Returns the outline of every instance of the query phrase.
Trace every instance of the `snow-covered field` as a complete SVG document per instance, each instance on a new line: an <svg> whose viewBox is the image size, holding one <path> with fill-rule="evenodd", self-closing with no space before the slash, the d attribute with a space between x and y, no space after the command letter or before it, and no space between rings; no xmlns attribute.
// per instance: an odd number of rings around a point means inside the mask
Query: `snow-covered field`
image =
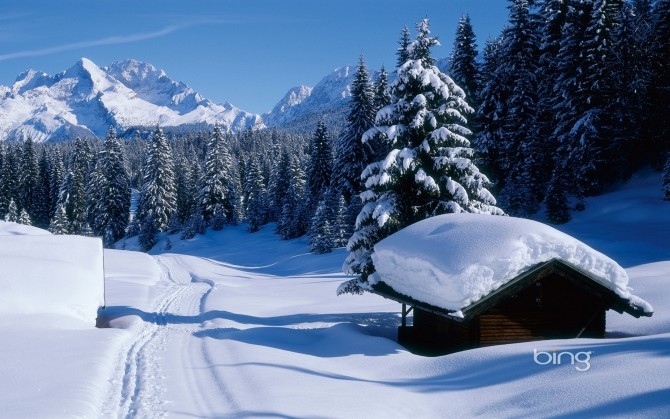
<svg viewBox="0 0 670 419"><path fill-rule="evenodd" d="M241 226L183 241L172 238L169 251L163 242L150 255L124 250L105 251L106 305L100 320L108 327L96 329L78 318L57 313L46 303L42 313L1 315L0 418L121 417L427 417L670 417L670 245L670 202L660 201L660 175L647 173L632 179L624 189L588 201L588 211L577 214L572 222L559 228L618 261L627 271L634 292L655 307L653 318L639 318L607 312L608 339L559 340L490 347L431 358L413 355L395 342L400 305L372 294L336 296L336 289L344 279L340 268L346 253L342 248L329 255L309 255L306 239L283 241L272 233L272 224L251 235ZM37 230L0 223L5 234L33 233ZM554 353L568 352L560 365L539 365ZM44 278L14 278L39 284ZM33 263L40 263L45 256L35 253ZM575 357L575 365L568 362L570 354Z"/></svg>

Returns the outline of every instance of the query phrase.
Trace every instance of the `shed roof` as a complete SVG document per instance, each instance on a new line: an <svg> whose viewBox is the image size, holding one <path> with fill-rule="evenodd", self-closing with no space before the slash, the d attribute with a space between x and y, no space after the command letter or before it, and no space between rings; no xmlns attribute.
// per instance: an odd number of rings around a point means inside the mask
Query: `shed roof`
<svg viewBox="0 0 670 419"><path fill-rule="evenodd" d="M370 291L381 296L440 315L460 320L466 320L478 315L495 305L503 299L517 293L537 280L550 274L555 273L585 289L589 292L599 297L605 308L614 310L620 313L625 312L637 318L642 316L651 317L653 312L648 310L646 303L638 304L620 296L608 287L602 284L602 280L587 272L567 262L555 258L546 262L540 263L506 283L484 297L459 310L450 310L424 302L398 292L381 280L371 287Z"/></svg>

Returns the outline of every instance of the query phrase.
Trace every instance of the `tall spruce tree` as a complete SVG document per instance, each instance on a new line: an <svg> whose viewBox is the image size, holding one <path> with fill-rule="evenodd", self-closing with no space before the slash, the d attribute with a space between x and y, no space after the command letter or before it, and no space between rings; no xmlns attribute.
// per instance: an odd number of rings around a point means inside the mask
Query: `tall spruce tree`
<svg viewBox="0 0 670 419"><path fill-rule="evenodd" d="M647 107L649 103L649 94L653 73L652 47L654 42L652 4L652 0L635 0L622 4L620 22L613 32L612 57L611 73L614 99L609 107L614 113L610 117L613 122L618 121L620 128L610 131L613 142L619 146L613 157L612 165L619 166L617 173L609 173L614 178L626 179L639 167L652 161L658 159L648 141L652 136L649 130Z"/></svg>
<svg viewBox="0 0 670 419"><path fill-rule="evenodd" d="M549 222L555 224L562 224L568 222L571 217L569 211L567 196L567 187L566 176L568 175L564 167L557 167L554 172L548 186L545 200L546 210L546 217Z"/></svg>
<svg viewBox="0 0 670 419"><path fill-rule="evenodd" d="M318 205L311 222L310 241L310 251L314 253L321 254L330 253L334 247L333 233L331 223L330 209L328 208L325 198Z"/></svg>
<svg viewBox="0 0 670 419"><path fill-rule="evenodd" d="M469 104L476 109L479 103L478 98L481 88L481 80L479 66L477 61L478 51L475 34L468 14L461 16L459 21L454 42L453 50L450 60L450 75L453 79L464 91Z"/></svg>
<svg viewBox="0 0 670 419"><path fill-rule="evenodd" d="M18 222L18 209L14 199L11 199L9 203L7 211L3 219L7 222Z"/></svg>
<svg viewBox="0 0 670 419"><path fill-rule="evenodd" d="M388 74L386 70L384 65L382 65L376 79L373 84L374 97L373 102L373 108L376 114L377 111L391 103L391 97L388 91L389 83L388 78ZM374 122L374 115L371 121Z"/></svg>
<svg viewBox="0 0 670 419"><path fill-rule="evenodd" d="M17 223L24 225L30 226L32 225L32 221L28 213L25 209L25 208L20 211L20 212L19 216L17 220Z"/></svg>
<svg viewBox="0 0 670 419"><path fill-rule="evenodd" d="M310 218L318 204L330 186L333 169L333 154L330 140L324 120L320 118L317 123L316 129L310 141L310 150L311 154L309 164L307 170L307 192L310 200L309 205Z"/></svg>
<svg viewBox="0 0 670 419"><path fill-rule="evenodd" d="M277 159L276 163L273 167L271 172L268 190L270 204L269 207L269 219L275 221L280 221L283 210L283 203L286 197L290 184L290 156L288 151L285 146L281 151Z"/></svg>
<svg viewBox="0 0 670 419"><path fill-rule="evenodd" d="M56 147L53 151L51 159L50 193L48 200L49 204L49 219L51 220L54 215L58 204L60 189L65 177L65 171L63 157L60 148Z"/></svg>
<svg viewBox="0 0 670 419"><path fill-rule="evenodd" d="M481 102L475 116L479 129L474 139L475 144L485 169L495 180L499 184L508 171L507 162L503 157L505 150L504 145L498 140L501 136L503 124L503 115L507 101L511 93L507 83L502 80L497 69L501 66L502 58L502 36L498 38L489 38L483 51L482 76L482 91L480 95Z"/></svg>
<svg viewBox="0 0 670 419"><path fill-rule="evenodd" d="M247 166L247 173L246 177L247 181L245 194L246 198L245 202L246 206L246 217L248 224L248 230L251 232L259 231L262 225L266 223L268 218L267 199L267 192L262 172L259 164L257 158L252 158Z"/></svg>
<svg viewBox="0 0 670 419"><path fill-rule="evenodd" d="M170 219L176 210L176 190L172 151L161 128L157 126L150 141L147 145L147 157L144 167L144 173L136 215L140 225L141 235L144 239L146 251L155 243L153 238L156 233L166 231L169 226Z"/></svg>
<svg viewBox="0 0 670 419"><path fill-rule="evenodd" d="M25 140L23 144L20 168L19 177L19 199L17 204L20 209L25 209L28 213L33 215L37 214L40 200L39 193L39 165L37 153L34 142L29 135Z"/></svg>
<svg viewBox="0 0 670 419"><path fill-rule="evenodd" d="M396 67L398 68L402 66L406 61L410 59L410 54L408 48L411 43L411 33L410 29L406 26L404 26L401 32L401 36L399 42L399 46L396 51L397 59Z"/></svg>
<svg viewBox="0 0 670 419"><path fill-rule="evenodd" d="M565 161L556 165L570 168L570 177L569 192L581 198L599 192L605 184L612 182L611 173L608 173L607 160L614 153L618 146L610 141L612 129L616 129L609 117L612 112L610 106L611 102L616 100L612 83L612 53L613 31L619 23L621 1L612 1L599 0L591 2L575 2L567 9L564 36L557 58L558 74L555 93L560 100L554 108L556 118L554 137L560 143L559 153Z"/></svg>
<svg viewBox="0 0 670 419"><path fill-rule="evenodd" d="M198 182L201 175L198 162L193 151L190 151L189 157L183 156L179 157L176 166L176 173L177 207L176 211L177 221L181 224L185 223L191 216L195 214L198 201L198 193L199 189Z"/></svg>
<svg viewBox="0 0 670 419"><path fill-rule="evenodd" d="M69 232L68 228L69 224L66 213L64 204L59 204L55 210L52 216L48 230L50 232L57 235L68 234Z"/></svg>
<svg viewBox="0 0 670 419"><path fill-rule="evenodd" d="M69 234L83 234L87 227L87 204L86 185L89 174L89 163L92 159L92 154L90 145L87 141L77 138L74 145L74 150L71 156L67 172L59 189L59 194L57 204L64 207L68 224L67 229Z"/></svg>
<svg viewBox="0 0 670 419"><path fill-rule="evenodd" d="M88 195L90 199L89 214L92 229L95 234L102 237L106 247L110 247L118 240L124 236L129 220L131 197L130 181L125 166L125 162L122 145L116 137L114 128L110 126L107 136L104 141L103 148L99 153L95 168L89 180Z"/></svg>
<svg viewBox="0 0 670 419"><path fill-rule="evenodd" d="M364 134L364 141L380 134L392 149L384 160L370 164L363 173L367 190L362 194L365 204L359 216L356 229L348 244L349 254L344 264L345 273L359 276L342 285L338 292L359 292L374 269L371 259L374 244L402 228L428 217L446 213L471 212L493 214L504 214L495 204L495 199L486 188L488 180L472 162L473 150L467 137L471 132L464 126L467 122L464 115L472 111L465 100L463 90L436 67L429 48L440 43L430 35L428 19L418 22L416 39L407 46L408 60L397 69L397 79L389 86L394 103L378 113L375 126Z"/></svg>
<svg viewBox="0 0 670 419"><path fill-rule="evenodd" d="M224 217L226 221L232 223L235 219L236 202L238 197L237 185L234 179L236 175L233 171L233 165L232 158L225 143L221 127L217 124L214 128L207 146L207 157L201 182L200 196L199 198L202 214L206 223L211 224L216 212L218 217Z"/></svg>
<svg viewBox="0 0 670 419"><path fill-rule="evenodd" d="M39 174L37 192L38 199L35 205L35 212L33 216L33 224L42 228L47 228L51 217L55 194L52 190L52 163L46 147L43 147L39 159Z"/></svg>
<svg viewBox="0 0 670 419"><path fill-rule="evenodd" d="M510 0L510 23L504 31L500 66L497 70L499 80L504 81L510 90L497 140L503 152L501 156L506 161L503 166L507 169L504 179L504 187L499 197L509 212L515 215L528 216L536 212L543 197L542 184L548 180L544 174L546 170L546 163L541 158L544 150L543 139L539 138L536 130L537 98L538 83L537 78L537 63L539 59L539 36L528 0Z"/></svg>
<svg viewBox="0 0 670 419"><path fill-rule="evenodd" d="M333 171L333 189L345 197L346 202L350 202L353 196L359 195L363 188L360 176L366 166L373 161L374 152L369 145L364 144L361 140L364 133L373 126L376 111L375 96L366 65L363 57L361 55L354 79L351 85L351 99L349 103L349 111L345 128L337 139L336 146L336 156ZM384 101L383 96L379 100L379 106Z"/></svg>
<svg viewBox="0 0 670 419"><path fill-rule="evenodd" d="M282 201L282 210L281 215L277 223L277 231L281 238L286 240L296 238L304 235L307 231L309 222L305 200L306 187L305 174L301 166L301 162L297 156L291 156L288 172L289 185L286 191L286 195Z"/></svg>

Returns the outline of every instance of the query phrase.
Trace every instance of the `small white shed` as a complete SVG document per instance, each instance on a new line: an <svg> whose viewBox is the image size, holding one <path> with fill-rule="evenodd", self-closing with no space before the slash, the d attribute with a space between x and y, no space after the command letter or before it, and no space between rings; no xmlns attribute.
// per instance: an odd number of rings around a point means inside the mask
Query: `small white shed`
<svg viewBox="0 0 670 419"><path fill-rule="evenodd" d="M61 235L44 234L20 234L0 235L0 316L28 314L58 314L77 318L95 326L98 310L105 305L103 247L101 238Z"/></svg>

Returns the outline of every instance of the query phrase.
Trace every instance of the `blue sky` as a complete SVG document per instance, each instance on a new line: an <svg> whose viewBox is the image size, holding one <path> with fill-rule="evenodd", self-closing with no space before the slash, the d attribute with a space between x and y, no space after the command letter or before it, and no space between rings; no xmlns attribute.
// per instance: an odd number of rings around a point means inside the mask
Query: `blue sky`
<svg viewBox="0 0 670 419"><path fill-rule="evenodd" d="M33 69L55 74L72 66L79 58L86 57L102 67L118 60L132 58L147 62L164 70L172 78L186 83L206 97L218 103L227 101L239 108L256 113L268 112L291 87L302 84L312 86L333 69L346 65L355 65L361 53L372 71L383 64L391 71L395 64L395 51L402 27L406 25L414 32L415 23L425 17L430 19L432 34L440 39L442 46L432 50L437 59L449 55L460 15L469 14L481 49L489 35L498 36L507 18L507 1L501 0L139 0L31 0L3 0L0 4L0 85L10 86L22 71Z"/></svg>

